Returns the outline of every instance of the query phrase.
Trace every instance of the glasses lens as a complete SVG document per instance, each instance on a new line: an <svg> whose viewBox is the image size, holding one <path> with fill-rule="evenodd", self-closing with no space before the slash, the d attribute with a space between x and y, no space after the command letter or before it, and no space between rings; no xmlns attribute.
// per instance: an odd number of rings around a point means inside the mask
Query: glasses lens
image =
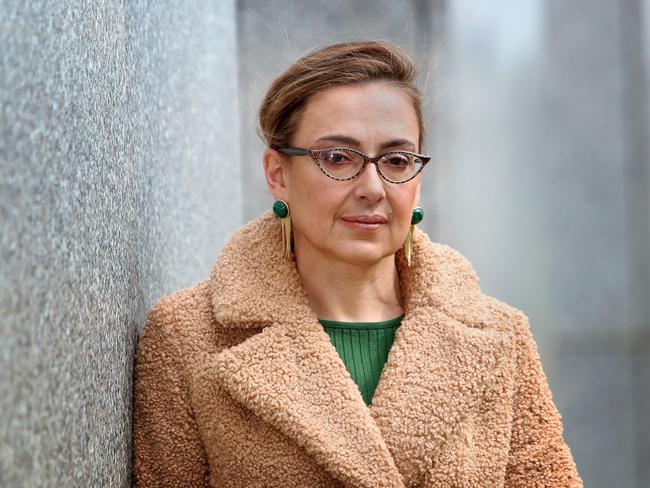
<svg viewBox="0 0 650 488"><path fill-rule="evenodd" d="M314 155L320 167L329 175L337 179L348 179L353 177L358 173L364 162L364 158L360 155L351 150L334 148L332 149L327 149L316 152Z"/></svg>
<svg viewBox="0 0 650 488"><path fill-rule="evenodd" d="M417 174L421 169L423 165L422 160L415 155L401 152L395 152L384 155L378 162L379 169L384 176L389 180L395 182L401 182L409 180Z"/></svg>

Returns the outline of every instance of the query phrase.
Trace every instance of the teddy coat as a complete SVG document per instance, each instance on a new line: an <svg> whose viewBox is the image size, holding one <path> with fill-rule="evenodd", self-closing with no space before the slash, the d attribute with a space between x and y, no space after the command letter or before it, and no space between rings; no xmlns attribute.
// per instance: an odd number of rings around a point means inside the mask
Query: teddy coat
<svg viewBox="0 0 650 488"><path fill-rule="evenodd" d="M452 487L583 487L569 448L563 439L562 419L555 405L525 313L483 293L471 263L448 245L432 242L425 233L415 229L412 266L408 267L402 250L395 255L405 312L370 405L365 405L359 390L311 308L293 261L283 258L281 225L269 211L240 228L225 246L208 279L159 300L149 312L137 349L134 390L134 485L140 487L347 487L351 488Z"/></svg>

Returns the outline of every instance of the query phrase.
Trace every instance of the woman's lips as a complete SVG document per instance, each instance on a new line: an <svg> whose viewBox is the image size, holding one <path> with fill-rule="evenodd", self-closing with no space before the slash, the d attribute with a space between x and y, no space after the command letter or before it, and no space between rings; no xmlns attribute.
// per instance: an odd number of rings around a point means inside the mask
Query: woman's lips
<svg viewBox="0 0 650 488"><path fill-rule="evenodd" d="M366 223L354 221L343 221L346 225L353 228L358 230L369 231L376 231L382 228L386 224L380 223Z"/></svg>
<svg viewBox="0 0 650 488"><path fill-rule="evenodd" d="M386 218L382 216L376 215L370 216L353 216L343 217L342 220L346 225L352 228L357 230L368 231L376 231L381 229L386 223Z"/></svg>

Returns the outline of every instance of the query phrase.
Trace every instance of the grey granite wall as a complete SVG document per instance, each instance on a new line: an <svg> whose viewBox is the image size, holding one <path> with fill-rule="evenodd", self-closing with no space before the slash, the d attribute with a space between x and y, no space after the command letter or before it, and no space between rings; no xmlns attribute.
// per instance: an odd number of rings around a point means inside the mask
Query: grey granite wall
<svg viewBox="0 0 650 488"><path fill-rule="evenodd" d="M130 485L132 369L137 332L151 303L158 297L205 278L226 237L241 223L235 12L233 1L207 2L150 2L0 1L0 487L43 486L126 486Z"/></svg>

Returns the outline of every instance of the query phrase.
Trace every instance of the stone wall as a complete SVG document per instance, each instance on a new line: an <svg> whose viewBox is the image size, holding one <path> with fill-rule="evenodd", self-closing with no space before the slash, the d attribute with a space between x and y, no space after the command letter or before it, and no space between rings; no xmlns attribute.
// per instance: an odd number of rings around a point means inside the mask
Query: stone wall
<svg viewBox="0 0 650 488"><path fill-rule="evenodd" d="M233 1L205 2L29 2L0 0L0 266L0 486L130 486L132 373L136 338L149 307L157 298L205 278L228 235L241 224L235 7Z"/></svg>

